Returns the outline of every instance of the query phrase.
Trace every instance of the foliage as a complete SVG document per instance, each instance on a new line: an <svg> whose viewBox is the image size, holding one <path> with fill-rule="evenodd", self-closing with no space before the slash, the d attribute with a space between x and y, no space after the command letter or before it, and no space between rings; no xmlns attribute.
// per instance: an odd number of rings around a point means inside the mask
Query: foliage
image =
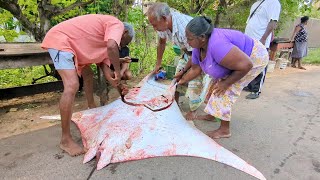
<svg viewBox="0 0 320 180"><path fill-rule="evenodd" d="M246 22L250 12L250 8L253 3L252 1L252 3L248 1L242 1L236 0L238 1L228 2L226 3L229 4L225 7L218 6L216 11L218 12L220 7L222 12L221 21L219 27L235 29L242 31L244 31L246 24Z"/></svg>
<svg viewBox="0 0 320 180"><path fill-rule="evenodd" d="M36 78L45 75L45 73L42 66L35 66L33 67L29 67L16 69L12 69L0 70L0 80L1 78L0 85L0 89L3 88L13 87L17 86L30 85L33 79L31 78ZM41 83L54 81L56 80L55 78L50 76L37 81L37 83Z"/></svg>
<svg viewBox="0 0 320 180"><path fill-rule="evenodd" d="M52 26L57 24L63 21L71 18L76 16L86 14L86 12L81 8L78 7L65 13L61 15L55 17L51 19L51 24ZM52 0L52 4L60 8L64 8L69 6L75 2L77 1L75 0Z"/></svg>
<svg viewBox="0 0 320 180"><path fill-rule="evenodd" d="M144 72L150 72L154 68L156 61L156 43L155 39L157 39L157 35L151 26L147 23L147 19L142 13L142 8L136 7L128 10L128 22L133 25L136 32L135 41L129 44L130 50L130 57L136 57L140 59L139 63L131 63L130 68L135 76ZM173 63L174 53L172 49L172 45L168 43L167 49L164 54L163 59L163 65L170 64L168 63Z"/></svg>
<svg viewBox="0 0 320 180"><path fill-rule="evenodd" d="M308 56L307 56L304 58L303 58L302 62L308 64L320 64L320 48L315 48L317 49L309 49Z"/></svg>
<svg viewBox="0 0 320 180"><path fill-rule="evenodd" d="M14 41L12 40L20 34L18 33L14 30L17 24L17 22L14 22L13 19L13 15L9 12L3 9L0 9L0 17L1 15L0 22L0 36L4 36L4 37L8 43L9 42Z"/></svg>
<svg viewBox="0 0 320 180"><path fill-rule="evenodd" d="M93 2L95 3L90 4L86 7L83 9L85 10L87 14L112 14L112 3L113 5L112 1L108 0L100 0L98 1Z"/></svg>
<svg viewBox="0 0 320 180"><path fill-rule="evenodd" d="M7 28L12 29L13 23L13 16L9 11L2 9L0 9L1 16L0 20L0 24L3 25L8 26L9 24L9 27L3 27L7 29Z"/></svg>
<svg viewBox="0 0 320 180"><path fill-rule="evenodd" d="M301 8L300 13L301 18L303 16L308 16L312 18L315 18L320 19L320 11L318 10L319 9L313 6L303 6L303 8Z"/></svg>
<svg viewBox="0 0 320 180"><path fill-rule="evenodd" d="M171 7L178 10L183 13L186 14L192 15L201 14L203 13L205 9L211 9L209 8L213 6L211 5L219 0L194 0L190 1L182 0L160 0L160 2L165 2Z"/></svg>
<svg viewBox="0 0 320 180"><path fill-rule="evenodd" d="M10 12L14 17L18 19L23 27L25 29L33 35L37 41L42 41L46 33L51 27L51 21L55 18L59 20L59 16L64 15L62 16L66 16L62 19L65 20L64 18L68 18L73 17L82 13L79 9L95 1L96 0L81 0L83 1L75 0L45 0L41 1L37 0L0 0L0 8L4 9Z"/></svg>
<svg viewBox="0 0 320 180"><path fill-rule="evenodd" d="M23 15L25 15L30 22L33 23L39 23L39 18L38 20L39 14L37 7L37 1L31 0L18 0L18 3L21 8Z"/></svg>
<svg viewBox="0 0 320 180"><path fill-rule="evenodd" d="M18 37L19 33L18 33L14 30L2 29L1 27L0 32L0 36L4 36L4 37L7 43L8 42L13 42L14 38Z"/></svg>
<svg viewBox="0 0 320 180"><path fill-rule="evenodd" d="M68 19L81 15L90 14L113 14L112 9L113 2L109 0L97 0L90 4L85 7L78 7L63 14L58 16L54 17L51 21L52 26L57 24ZM54 5L62 9L67 7L76 2L78 1L76 0L53 0L52 3Z"/></svg>
<svg viewBox="0 0 320 180"><path fill-rule="evenodd" d="M299 8L303 2L303 0L280 0L281 4L281 10L280 19L278 23L277 22L277 27L276 34L282 29L283 29L285 25L286 25L288 21L290 22L294 20L299 14Z"/></svg>

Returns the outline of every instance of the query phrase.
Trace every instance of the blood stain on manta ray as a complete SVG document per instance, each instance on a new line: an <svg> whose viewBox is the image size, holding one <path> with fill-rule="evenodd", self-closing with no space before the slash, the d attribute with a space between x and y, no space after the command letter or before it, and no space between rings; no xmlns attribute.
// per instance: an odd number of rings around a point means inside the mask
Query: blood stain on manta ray
<svg viewBox="0 0 320 180"><path fill-rule="evenodd" d="M130 149L132 145L132 142L137 138L141 136L142 132L142 131L141 127L137 127L134 132L130 135L125 144L125 146L128 148L126 149Z"/></svg>
<svg viewBox="0 0 320 180"><path fill-rule="evenodd" d="M163 155L166 156L171 156L176 154L176 150L177 148L175 144L172 144L172 148L169 149L163 152Z"/></svg>
<svg viewBox="0 0 320 180"><path fill-rule="evenodd" d="M143 106L139 106L133 111L135 111L135 115L138 116L140 116L145 108Z"/></svg>
<svg viewBox="0 0 320 180"><path fill-rule="evenodd" d="M92 111L88 110L83 112L85 114L92 114L95 110L98 114L101 110L104 115L96 117L97 131L90 131L94 134L86 133L89 127L80 130L84 140L90 140L88 145L91 149L91 154L86 153L84 162L90 161L98 149L101 153L101 157L97 166L98 170L111 163L122 162L154 157L169 156L191 156L204 158L218 161L229 165L245 172L260 179L266 178L256 169L232 153L216 143L216 142L188 123L182 116L178 106L175 102L170 106L161 111L154 112L146 107L140 106L146 109L139 113L137 106L131 106L118 99L108 105ZM80 120L73 120L78 126L82 123L85 124L92 119L86 119L84 114ZM150 82L148 87L144 87L139 93L139 97L146 94L146 92L151 92ZM158 92L153 95L159 97L158 102L164 103L166 99L160 96ZM105 133L109 133L110 137L102 138ZM97 143L89 138L100 139ZM153 102L157 102L153 97L149 97ZM108 111L115 110L114 114ZM193 137L191 138L186 138L186 135ZM111 117L107 120L105 116ZM141 101L140 98L134 101ZM137 127L141 128L141 132L138 128ZM168 92L168 90L162 92Z"/></svg>

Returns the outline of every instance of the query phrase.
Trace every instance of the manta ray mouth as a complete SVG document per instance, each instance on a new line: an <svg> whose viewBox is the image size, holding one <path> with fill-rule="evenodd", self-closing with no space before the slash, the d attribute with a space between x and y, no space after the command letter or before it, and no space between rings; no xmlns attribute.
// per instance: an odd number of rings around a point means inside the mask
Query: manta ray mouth
<svg viewBox="0 0 320 180"><path fill-rule="evenodd" d="M177 84L176 79L173 79L169 88L167 92L167 94L162 94L149 100L140 102L140 103L131 102L126 100L125 95L122 95L120 87L117 87L117 89L120 94L122 102L128 105L133 106L143 106L149 109L150 110L155 112L164 110L170 107L174 101L174 96ZM134 87L139 91L141 87Z"/></svg>

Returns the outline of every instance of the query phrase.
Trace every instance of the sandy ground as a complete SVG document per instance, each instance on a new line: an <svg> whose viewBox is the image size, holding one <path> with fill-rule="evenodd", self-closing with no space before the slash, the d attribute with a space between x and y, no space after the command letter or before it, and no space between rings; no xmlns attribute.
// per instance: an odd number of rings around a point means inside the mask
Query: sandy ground
<svg viewBox="0 0 320 180"><path fill-rule="evenodd" d="M229 139L218 140L219 143L253 165L265 175L267 179L299 179L316 180L320 179L320 97L320 66L306 66L306 71L290 68L283 70L278 70L268 75L261 97L256 100L248 100L244 98L247 93L243 92L233 109L232 124L231 128L233 136ZM60 150L57 145L60 135L60 121L39 119L43 115L58 115L58 104L60 93L49 93L33 96L8 100L0 102L0 173L4 179L86 179L92 168L94 161L84 165L81 163L83 156L72 158ZM92 179L220 179L254 179L239 171L216 162L197 158L183 157L172 157L168 158L154 158L145 160L113 164L93 174ZM202 121L195 121L195 125L204 132L217 128L219 124L214 122ZM87 109L84 95L78 94L74 107L75 111ZM186 99L181 98L184 111L187 111ZM77 135L80 142L78 131L73 126L73 133ZM114 90L110 96L115 99L117 94Z"/></svg>

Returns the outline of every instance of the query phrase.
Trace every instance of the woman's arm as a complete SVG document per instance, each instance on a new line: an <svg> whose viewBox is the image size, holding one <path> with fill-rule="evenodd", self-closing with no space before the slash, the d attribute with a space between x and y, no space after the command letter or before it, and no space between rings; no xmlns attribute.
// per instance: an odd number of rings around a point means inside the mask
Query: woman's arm
<svg viewBox="0 0 320 180"><path fill-rule="evenodd" d="M220 96L224 95L227 89L233 84L238 81L242 78L250 71L253 66L253 65L249 57L237 47L234 46L225 57L221 60L220 65L228 69L232 70L232 73L225 79L220 79L214 82L213 88L213 92L216 96Z"/></svg>
<svg viewBox="0 0 320 180"><path fill-rule="evenodd" d="M192 64L192 65L189 71L185 74L183 76L178 83L178 84L182 85L180 84L184 84L194 79L201 74L202 70L200 66L195 64Z"/></svg>
<svg viewBox="0 0 320 180"><path fill-rule="evenodd" d="M302 29L301 28L300 26L296 26L292 35L290 39L290 41L294 41L294 38L297 32L298 32Z"/></svg>
<svg viewBox="0 0 320 180"><path fill-rule="evenodd" d="M250 71L253 66L250 57L249 57L237 47L234 46L230 51L222 60L220 63L220 65L228 69L232 70L232 73L224 80L226 84L230 86L233 84L238 81L242 78Z"/></svg>
<svg viewBox="0 0 320 180"><path fill-rule="evenodd" d="M177 81L179 81L187 71L191 68L192 64L192 61L190 56L188 56L188 61L184 68L183 67L182 71L179 72L173 77L177 79Z"/></svg>

